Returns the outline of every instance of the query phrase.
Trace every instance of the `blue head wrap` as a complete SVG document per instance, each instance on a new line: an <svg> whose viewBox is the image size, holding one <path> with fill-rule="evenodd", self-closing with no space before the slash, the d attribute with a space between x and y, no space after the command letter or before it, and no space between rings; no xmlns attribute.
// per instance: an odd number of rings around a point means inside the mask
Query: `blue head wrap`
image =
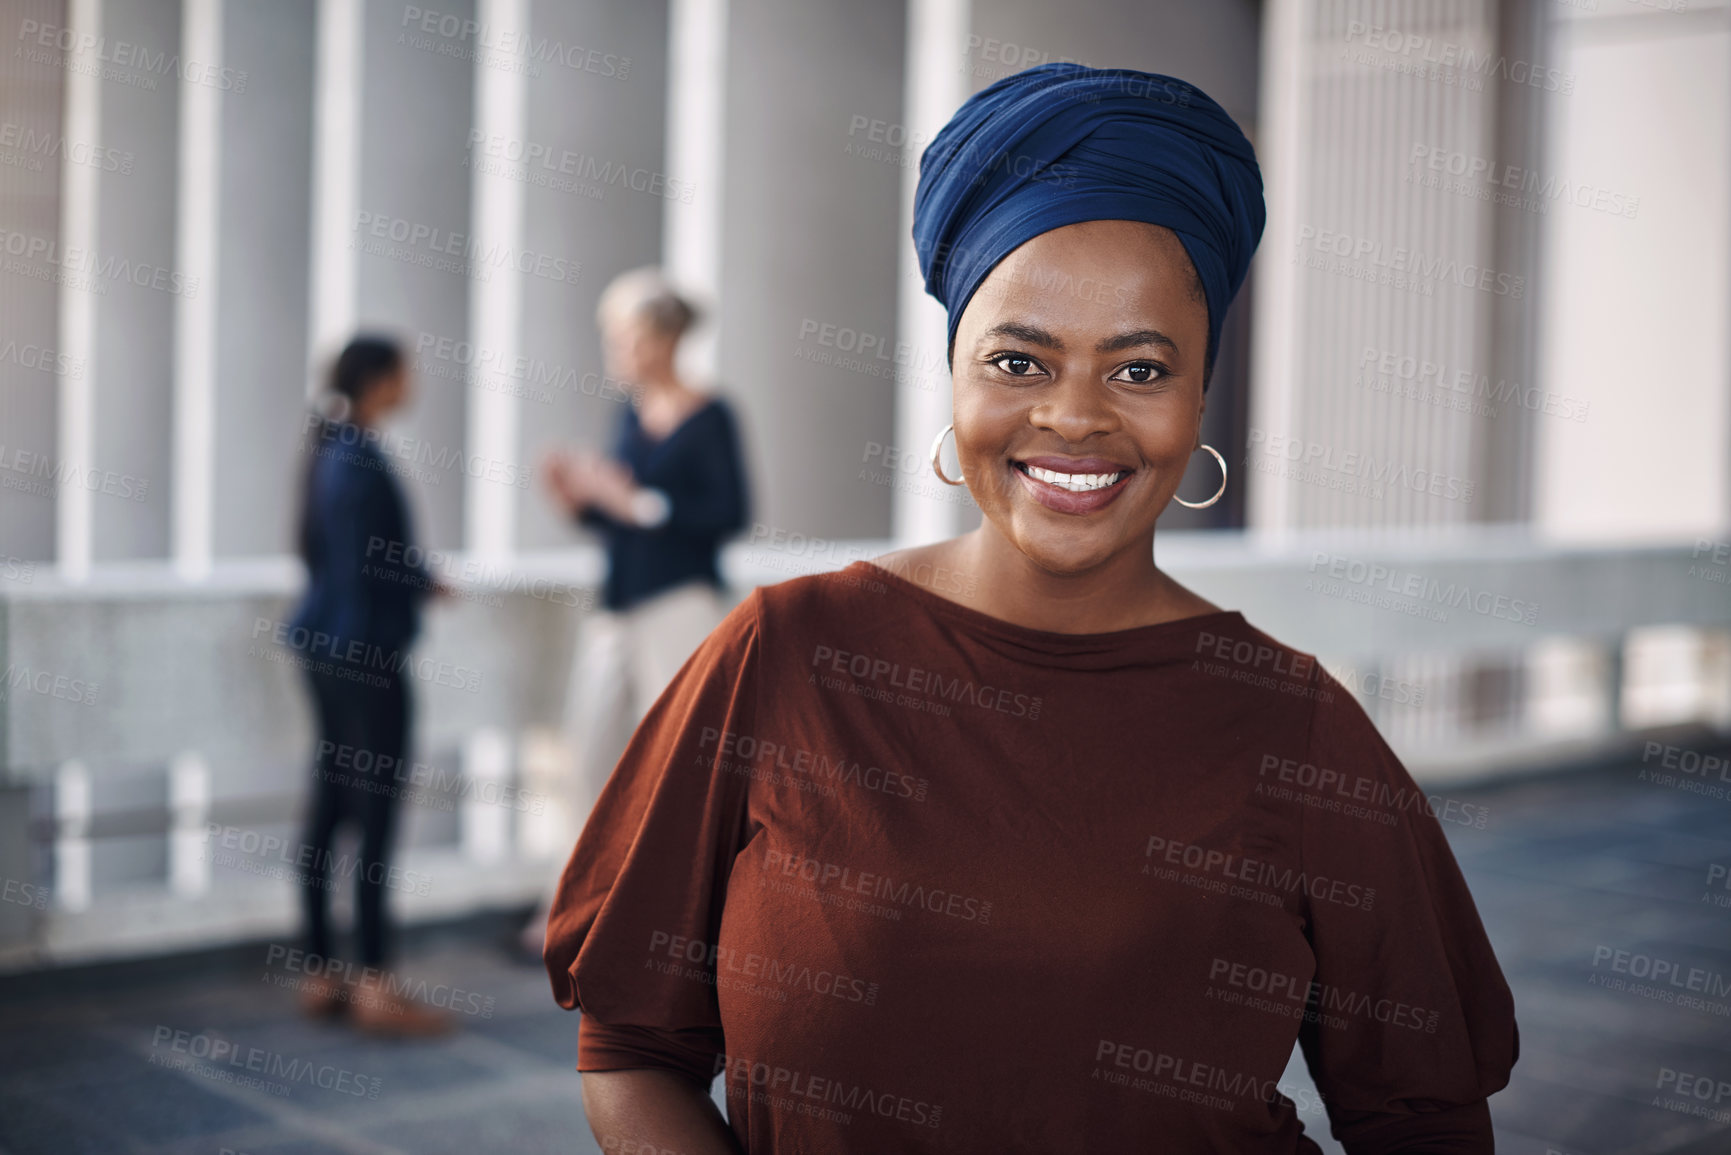
<svg viewBox="0 0 1731 1155"><path fill-rule="evenodd" d="M1252 147L1234 121L1208 96L1183 80L1129 69L1097 69L1055 62L1006 76L968 99L922 153L915 201L913 235L927 291L946 306L951 349L960 317L977 288L999 261L1027 240L1055 228L1084 221L1121 219L1163 225L1177 234L1199 275L1209 308L1208 361L1213 362L1226 309L1242 283L1266 222L1261 177Z"/></svg>

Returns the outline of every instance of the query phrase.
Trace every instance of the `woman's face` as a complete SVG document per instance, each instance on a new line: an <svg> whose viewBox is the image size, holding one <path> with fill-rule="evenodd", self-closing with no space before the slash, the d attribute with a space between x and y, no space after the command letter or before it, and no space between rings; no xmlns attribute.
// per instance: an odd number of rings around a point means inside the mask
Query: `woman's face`
<svg viewBox="0 0 1731 1155"><path fill-rule="evenodd" d="M367 425L378 422L407 403L411 393L410 372L406 358L397 368L376 378L367 386L357 409L357 414Z"/></svg>
<svg viewBox="0 0 1731 1155"><path fill-rule="evenodd" d="M1137 221L1089 221L1048 231L1022 245L996 266L972 297L958 325L953 362L955 442L966 483L993 528L1049 573L1087 572L1128 549L1144 549L1199 442L1208 317L1187 253L1171 230Z"/></svg>
<svg viewBox="0 0 1731 1155"><path fill-rule="evenodd" d="M603 349L607 375L617 380L637 384L664 377L674 355L675 341L655 328L646 318L639 314L627 314L623 316L605 318L603 322Z"/></svg>

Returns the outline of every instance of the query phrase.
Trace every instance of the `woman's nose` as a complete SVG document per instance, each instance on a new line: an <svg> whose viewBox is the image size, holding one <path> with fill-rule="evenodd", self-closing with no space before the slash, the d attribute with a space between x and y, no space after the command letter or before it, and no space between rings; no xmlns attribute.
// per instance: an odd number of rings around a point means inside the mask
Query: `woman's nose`
<svg viewBox="0 0 1731 1155"><path fill-rule="evenodd" d="M1029 417L1031 424L1048 429L1069 441L1078 442L1096 433L1111 432L1121 427L1117 414L1105 389L1096 382L1079 373L1061 371L1058 378L1041 396L1030 411Z"/></svg>

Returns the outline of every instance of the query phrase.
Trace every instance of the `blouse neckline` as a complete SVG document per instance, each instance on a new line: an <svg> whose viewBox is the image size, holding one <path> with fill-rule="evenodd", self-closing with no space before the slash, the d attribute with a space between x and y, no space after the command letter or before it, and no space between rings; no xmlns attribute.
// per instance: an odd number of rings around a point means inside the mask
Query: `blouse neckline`
<svg viewBox="0 0 1731 1155"><path fill-rule="evenodd" d="M718 399L714 394L708 396L688 413L664 436L656 437L644 426L640 415L633 406L630 410L639 440L648 448L652 450L667 444L682 432L693 425L694 421L717 403Z"/></svg>
<svg viewBox="0 0 1731 1155"><path fill-rule="evenodd" d="M1208 622L1249 627L1239 610L1222 610L1112 631L1081 633L1050 631L1017 624L951 600L869 560L861 559L847 568L854 571L866 566L874 577L887 582L934 613L957 622L976 632L990 634L1036 652L1051 654L1095 654L1146 650L1147 645L1167 637L1186 637Z"/></svg>

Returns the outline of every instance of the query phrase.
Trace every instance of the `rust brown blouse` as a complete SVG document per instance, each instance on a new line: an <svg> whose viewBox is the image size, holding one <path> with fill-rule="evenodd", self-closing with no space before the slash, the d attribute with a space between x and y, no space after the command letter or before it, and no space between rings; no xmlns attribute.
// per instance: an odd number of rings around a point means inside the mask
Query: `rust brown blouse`
<svg viewBox="0 0 1731 1155"><path fill-rule="evenodd" d="M641 722L576 845L551 915L545 959L558 1003L580 1008L579 1071L667 1067L705 1084L723 1076L732 1129L746 1152L1316 1152L1278 1080L1298 1040L1337 1134L1351 1153L1491 1151L1487 1096L1505 1085L1519 1049L1511 997L1434 810L1351 695L1308 656L1276 643L1233 610L1109 633L1069 636L997 620L865 561L838 572L756 589L702 645Z"/></svg>

